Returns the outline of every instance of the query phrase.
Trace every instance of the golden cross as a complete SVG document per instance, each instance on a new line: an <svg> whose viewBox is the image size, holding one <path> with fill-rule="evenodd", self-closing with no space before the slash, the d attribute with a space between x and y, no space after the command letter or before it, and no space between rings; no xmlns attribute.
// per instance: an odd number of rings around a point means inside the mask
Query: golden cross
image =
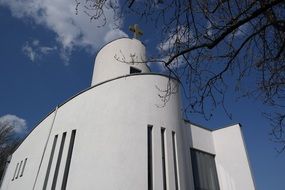
<svg viewBox="0 0 285 190"><path fill-rule="evenodd" d="M139 38L139 36L143 35L143 31L140 29L139 28L138 24L134 24L134 25L129 27L129 30L134 33L134 38L137 39Z"/></svg>

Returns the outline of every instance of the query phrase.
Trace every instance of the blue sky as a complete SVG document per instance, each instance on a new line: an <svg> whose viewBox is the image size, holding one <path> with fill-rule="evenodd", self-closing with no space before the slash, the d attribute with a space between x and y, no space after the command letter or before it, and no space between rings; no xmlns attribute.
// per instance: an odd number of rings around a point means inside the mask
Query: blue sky
<svg viewBox="0 0 285 190"><path fill-rule="evenodd" d="M52 0L45 0L40 3L34 0L25 2L0 0L0 24L1 28L0 47L0 117L16 122L19 134L26 134L51 111L59 104L75 94L89 87L91 82L94 60L97 50L110 40L129 35L128 26L134 23L139 23L144 30L142 41L146 44L149 54L153 54L156 48L159 33L149 26L134 18L124 18L120 23L120 29L113 30L112 12L108 12L109 22L105 26L98 28L95 22L90 22L87 16L80 13L75 16L74 4L67 5L67 0L58 1ZM191 120L210 128L217 128L236 123L242 123L244 134L257 188L261 190L283 190L285 186L285 153L279 155L275 150L276 145L269 140L270 124L262 115L262 111L268 109L257 101L252 99L244 99L237 101L229 95L225 101L234 118L229 119L222 110L218 109L214 112L214 117L208 121L198 115L190 115Z"/></svg>

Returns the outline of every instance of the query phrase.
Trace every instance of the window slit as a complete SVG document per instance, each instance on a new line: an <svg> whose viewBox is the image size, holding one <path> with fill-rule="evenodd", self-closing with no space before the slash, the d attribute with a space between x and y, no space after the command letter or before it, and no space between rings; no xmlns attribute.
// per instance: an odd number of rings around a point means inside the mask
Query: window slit
<svg viewBox="0 0 285 190"><path fill-rule="evenodd" d="M55 135L52 146L52 150L51 151L49 160L46 174L43 187L43 190L45 190L47 185L49 176L52 163L54 154L54 152L56 145L58 137L58 135Z"/></svg>
<svg viewBox="0 0 285 190"><path fill-rule="evenodd" d="M21 178L23 176L24 170L26 165L27 159L26 157L25 159L22 170L20 176Z"/></svg>
<svg viewBox="0 0 285 190"><path fill-rule="evenodd" d="M148 166L148 190L153 190L153 170L152 161L153 163L152 158L153 160L152 155L152 126L150 125L148 126L147 137L147 156L148 162L147 160Z"/></svg>
<svg viewBox="0 0 285 190"><path fill-rule="evenodd" d="M58 175L61 161L63 150L66 136L66 132L64 132L62 136L62 138L59 151L58 157L57 161L54 175L52 185L51 190L54 190L56 186L57 180Z"/></svg>
<svg viewBox="0 0 285 190"><path fill-rule="evenodd" d="M176 135L174 131L172 131L172 136L173 152L174 168L175 185L175 190L179 190L178 177L178 173L177 158L177 151L176 147L177 147L176 139Z"/></svg>
<svg viewBox="0 0 285 190"><path fill-rule="evenodd" d="M161 144L162 148L161 146L162 152L162 164L163 180L163 190L167 190L166 171L166 163L165 148L165 128L161 128Z"/></svg>
<svg viewBox="0 0 285 190"><path fill-rule="evenodd" d="M14 173L12 181L14 180L18 169L19 163L17 163Z"/></svg>
<svg viewBox="0 0 285 190"><path fill-rule="evenodd" d="M66 188L67 182L70 166L71 160L73 149L75 139L76 131L77 130L72 130L72 132L70 140L68 152L67 157L66 164L65 166L63 180L61 190L65 190Z"/></svg>
<svg viewBox="0 0 285 190"><path fill-rule="evenodd" d="M23 161L21 161L20 164L17 174L16 179L19 177L20 172L22 165Z"/></svg>

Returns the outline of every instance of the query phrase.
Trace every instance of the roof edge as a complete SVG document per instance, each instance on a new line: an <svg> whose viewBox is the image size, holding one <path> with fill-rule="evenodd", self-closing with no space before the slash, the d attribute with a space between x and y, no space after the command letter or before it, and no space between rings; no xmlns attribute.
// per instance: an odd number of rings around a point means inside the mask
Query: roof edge
<svg viewBox="0 0 285 190"><path fill-rule="evenodd" d="M184 122L191 124L203 129L207 130L211 132L214 130L209 128L208 128L201 125L202 124L195 123L189 120L185 119L184 118Z"/></svg>
<svg viewBox="0 0 285 190"><path fill-rule="evenodd" d="M109 82L122 78L130 77L140 75L153 75L165 77L175 80L178 82L180 81L178 80L173 77L165 75L158 73L132 73L134 74L125 75L121 76L111 79L104 81L93 86L87 88L83 90L72 96L62 103L57 105L54 109L46 114L41 120L39 120L35 126L23 139L15 149L11 155L16 151L25 140L37 127L41 123L48 117L58 108L58 109L62 106L76 97L82 94L87 91L92 89Z"/></svg>
<svg viewBox="0 0 285 190"><path fill-rule="evenodd" d="M202 125L191 121L187 119L184 119L184 122L194 125L198 127L212 132L220 130L227 128L236 126L237 125L241 128L242 128L242 124L240 123L236 123L228 125L225 126L212 129L211 129L207 127L202 126Z"/></svg>

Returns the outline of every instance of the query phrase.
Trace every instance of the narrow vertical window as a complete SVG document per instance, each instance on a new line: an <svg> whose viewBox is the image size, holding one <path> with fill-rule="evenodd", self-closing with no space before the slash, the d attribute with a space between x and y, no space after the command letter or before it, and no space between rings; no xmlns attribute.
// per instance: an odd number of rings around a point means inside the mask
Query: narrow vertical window
<svg viewBox="0 0 285 190"><path fill-rule="evenodd" d="M14 173L12 181L15 179L16 173L18 169L19 163L17 163Z"/></svg>
<svg viewBox="0 0 285 190"><path fill-rule="evenodd" d="M22 170L20 176L21 178L23 176L25 167L26 166L27 158L25 158L25 159Z"/></svg>
<svg viewBox="0 0 285 190"><path fill-rule="evenodd" d="M166 172L166 163L165 148L165 128L161 128L161 144L162 148L161 146L162 152L162 164L163 180L163 190L167 190Z"/></svg>
<svg viewBox="0 0 285 190"><path fill-rule="evenodd" d="M19 175L21 168L23 160L22 162L21 160L19 168L17 172L16 178L15 178L16 180L19 176Z"/></svg>
<svg viewBox="0 0 285 190"><path fill-rule="evenodd" d="M50 171L53 159L55 148L57 143L58 135L55 135L52 146L52 150L51 151L49 160L47 169L45 178L43 188L43 190L45 190L48 182Z"/></svg>
<svg viewBox="0 0 285 190"><path fill-rule="evenodd" d="M54 175L52 184L52 188L50 189L54 190L56 186L57 180L58 175L61 161L63 150L66 136L66 132L64 132L62 136L60 147L57 161Z"/></svg>
<svg viewBox="0 0 285 190"><path fill-rule="evenodd" d="M148 190L153 190L153 174L152 161L153 163L152 158L152 126L150 125L148 126L147 137L147 155L148 161L147 159L148 169Z"/></svg>
<svg viewBox="0 0 285 190"><path fill-rule="evenodd" d="M68 152L67 157L66 164L65 166L63 180L61 190L65 190L66 188L67 182L69 171L71 160L74 144L76 132L76 130L72 130L72 132L70 140Z"/></svg>
<svg viewBox="0 0 285 190"><path fill-rule="evenodd" d="M175 185L175 190L179 190L178 177L178 173L177 158L177 150L176 135L174 131L172 132L172 136L173 152L174 168Z"/></svg>

